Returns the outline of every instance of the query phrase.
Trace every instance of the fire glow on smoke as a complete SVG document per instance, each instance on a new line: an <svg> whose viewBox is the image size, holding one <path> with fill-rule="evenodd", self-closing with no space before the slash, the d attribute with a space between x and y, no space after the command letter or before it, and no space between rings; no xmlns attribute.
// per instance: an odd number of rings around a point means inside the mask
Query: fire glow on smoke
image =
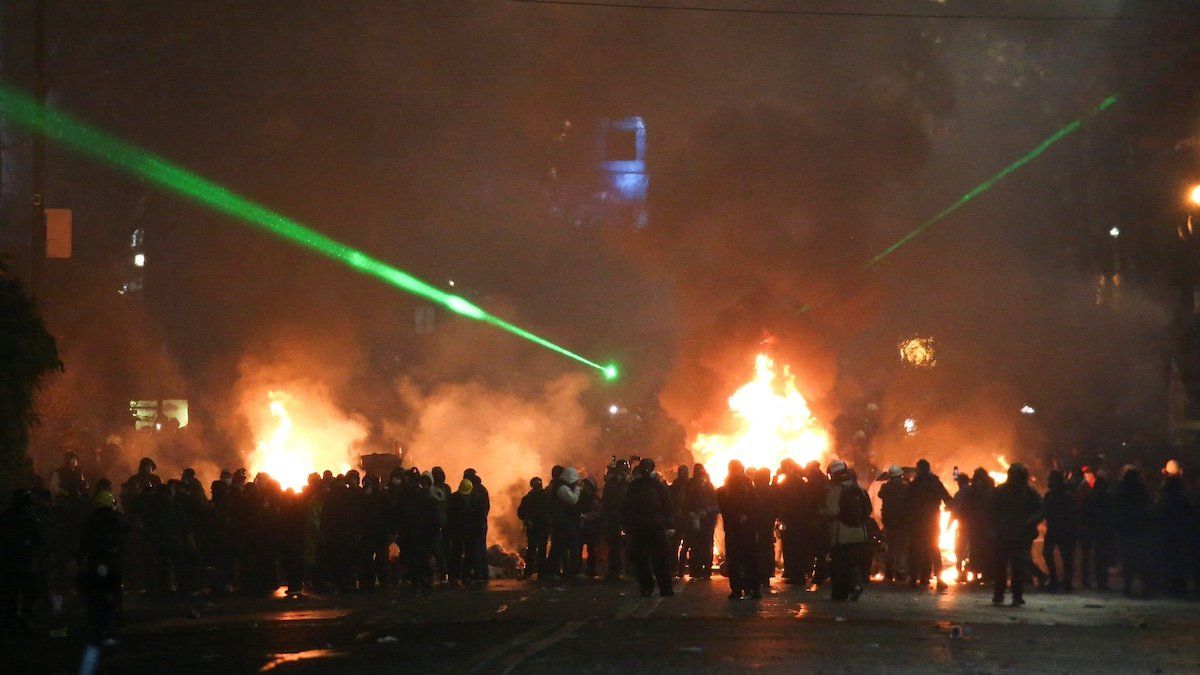
<svg viewBox="0 0 1200 675"><path fill-rule="evenodd" d="M255 450L249 455L248 462L251 478L262 471L281 484L283 489L301 490L305 485L309 474L330 470L336 473L344 473L353 467L353 447L366 435L360 425L339 415L332 414L316 401L294 397L283 391L271 390L267 394L266 416L260 414L254 427L257 442Z"/></svg>
<svg viewBox="0 0 1200 675"><path fill-rule="evenodd" d="M797 388L794 376L786 365L778 372L774 361L765 354L757 354L753 378L730 396L728 404L734 426L729 433L698 434L692 445L693 454L708 470L715 485L722 485L727 477L729 460L738 459L747 467L765 467L774 471L783 459L790 458L802 465L813 460L824 461L829 451L831 442L828 433L813 416L806 401Z"/></svg>

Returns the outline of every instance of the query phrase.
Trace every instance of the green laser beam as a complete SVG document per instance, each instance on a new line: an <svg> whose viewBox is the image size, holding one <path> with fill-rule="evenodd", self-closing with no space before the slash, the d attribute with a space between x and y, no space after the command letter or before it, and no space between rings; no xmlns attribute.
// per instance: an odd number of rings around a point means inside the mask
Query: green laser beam
<svg viewBox="0 0 1200 675"><path fill-rule="evenodd" d="M1029 152L984 181L965 194L952 204L905 235L869 261L864 268L871 268L882 260L921 235L927 230L1011 174L1042 154L1054 144L1081 128L1087 119L1094 117L1113 105L1117 100L1117 96L1113 95L1103 100L1082 116L1066 125L1044 140Z"/></svg>
<svg viewBox="0 0 1200 675"><path fill-rule="evenodd" d="M608 380L615 380L620 372L615 364L602 365L491 314L462 297L448 293L412 275L237 194L214 182L138 147L85 124L62 112L43 105L15 89L0 85L0 113L12 120L82 153L101 160L237 220L323 256L343 263L355 270L442 306L458 315L486 323L598 370Z"/></svg>

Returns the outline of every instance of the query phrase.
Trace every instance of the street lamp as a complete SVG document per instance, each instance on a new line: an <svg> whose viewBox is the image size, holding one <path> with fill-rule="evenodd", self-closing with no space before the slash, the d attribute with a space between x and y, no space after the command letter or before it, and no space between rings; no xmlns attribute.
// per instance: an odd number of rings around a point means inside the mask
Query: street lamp
<svg viewBox="0 0 1200 675"><path fill-rule="evenodd" d="M1119 237L1121 233L1120 229L1114 225L1109 231L1109 236L1115 239Z"/></svg>

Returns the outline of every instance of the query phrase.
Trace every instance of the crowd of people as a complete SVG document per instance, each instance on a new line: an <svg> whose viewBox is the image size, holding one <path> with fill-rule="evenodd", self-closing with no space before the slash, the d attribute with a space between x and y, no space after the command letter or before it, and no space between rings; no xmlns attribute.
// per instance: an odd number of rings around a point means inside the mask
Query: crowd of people
<svg viewBox="0 0 1200 675"><path fill-rule="evenodd" d="M553 466L548 483L533 477L516 511L525 531L523 578L555 581L580 577L620 579L633 572L643 596L673 596L675 578L708 579L716 572L728 578L731 599L760 599L778 571L785 583L828 585L833 600L857 600L872 579L919 588L946 587L939 537L943 510L958 524L954 575L959 583L992 584L995 602L1022 605L1028 582L1062 593L1074 590L1077 562L1083 588L1108 589L1111 569L1119 564L1124 593L1183 595L1200 587L1200 511L1175 462L1150 487L1137 468L1125 467L1115 487L1092 468L1050 472L1041 496L1023 465L1013 463L1000 486L983 470L954 476L953 495L924 459L907 469L895 465L864 488L854 470L838 459L824 467L784 460L775 472L730 461L724 483L717 487L702 464L679 466L668 480L650 458L612 458L599 484L574 467ZM164 482L151 458L142 459L136 473L117 485L103 478L90 485L71 452L43 485L16 491L0 520L3 596L10 628L21 629L23 616L37 603L79 589L97 640L109 640L126 588L162 597L232 592L301 594L376 590L404 582L415 594L427 594L437 585L485 585L503 551L488 548L489 491L474 468L453 486L442 469L395 468L386 476L357 472L311 474L303 490L286 490L263 472L251 479L245 470L225 471L206 488L191 468ZM1034 560L1033 544L1044 521L1043 570ZM722 522L722 555L717 555L717 522Z"/></svg>
<svg viewBox="0 0 1200 675"><path fill-rule="evenodd" d="M141 459L137 472L117 486L103 477L92 486L84 477L76 457L69 452L44 486L14 491L10 507L0 517L0 553L3 557L4 596L9 627L21 629L23 616L37 603L79 589L88 606L89 620L101 640L106 638L120 609L123 590L133 589L154 597L184 597L206 593L272 593L284 586L286 595L298 596L307 589L318 592L368 591L406 582L417 595L430 592L434 584L483 584L489 578L488 523L491 496L475 469L467 469L456 486L449 485L440 466L423 473L416 468L395 469L386 477L350 470L342 474L311 474L303 490L286 490L264 472L250 480L245 470L225 471L206 489L191 468L164 482L152 458Z"/></svg>
<svg viewBox="0 0 1200 675"><path fill-rule="evenodd" d="M955 471L953 495L924 458L910 468L893 466L875 481L879 489L864 490L854 470L838 459L825 467L784 460L776 472L731 461L725 485L715 488L703 464L678 466L672 479L661 476L652 460L612 458L600 485L571 468L553 467L549 485L534 477L518 511L526 532L525 575L540 578L598 577L602 565L607 578L617 578L632 564L643 595L671 595L671 578L707 579L714 573L714 543L719 515L724 535L723 573L730 579L730 598L759 598L780 567L784 583L828 584L833 600L858 600L872 574L881 581L942 590L947 587L940 541L945 511L955 526L953 582L993 586L995 604L1024 604L1024 590L1030 582L1047 591L1072 592L1078 563L1082 587L1108 590L1112 568L1119 567L1124 594L1181 596L1200 589L1200 505L1184 482L1178 463L1170 462L1152 487L1135 466L1125 466L1115 487L1091 467L1049 472L1044 496L1034 489L1028 469L1013 463L1000 485L981 467L968 476ZM1044 522L1043 569L1034 560L1034 543Z"/></svg>

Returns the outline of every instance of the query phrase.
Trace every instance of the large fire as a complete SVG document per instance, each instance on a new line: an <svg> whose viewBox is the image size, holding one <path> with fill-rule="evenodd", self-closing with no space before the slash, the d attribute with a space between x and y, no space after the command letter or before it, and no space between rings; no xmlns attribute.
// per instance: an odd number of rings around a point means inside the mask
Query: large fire
<svg viewBox="0 0 1200 675"><path fill-rule="evenodd" d="M296 406L298 402L283 391L269 391L268 396L271 423L265 439L259 441L248 459L251 477L263 472L279 483L285 489L301 490L306 484L308 475L328 469L337 472L346 472L351 468L349 460L349 448L346 441L341 438L329 438L324 434L307 429L298 429L288 406Z"/></svg>
<svg viewBox="0 0 1200 675"><path fill-rule="evenodd" d="M797 389L794 376L788 366L784 364L781 376L777 371L775 362L764 353L756 356L754 377L727 399L735 428L729 433L710 434L700 433L692 443L692 449L698 461L704 463L715 485L722 485L726 479L728 462L736 458L748 467L763 467L775 470L783 459L790 458L802 464L812 460L823 461L831 447L829 434L812 415L806 400Z"/></svg>

